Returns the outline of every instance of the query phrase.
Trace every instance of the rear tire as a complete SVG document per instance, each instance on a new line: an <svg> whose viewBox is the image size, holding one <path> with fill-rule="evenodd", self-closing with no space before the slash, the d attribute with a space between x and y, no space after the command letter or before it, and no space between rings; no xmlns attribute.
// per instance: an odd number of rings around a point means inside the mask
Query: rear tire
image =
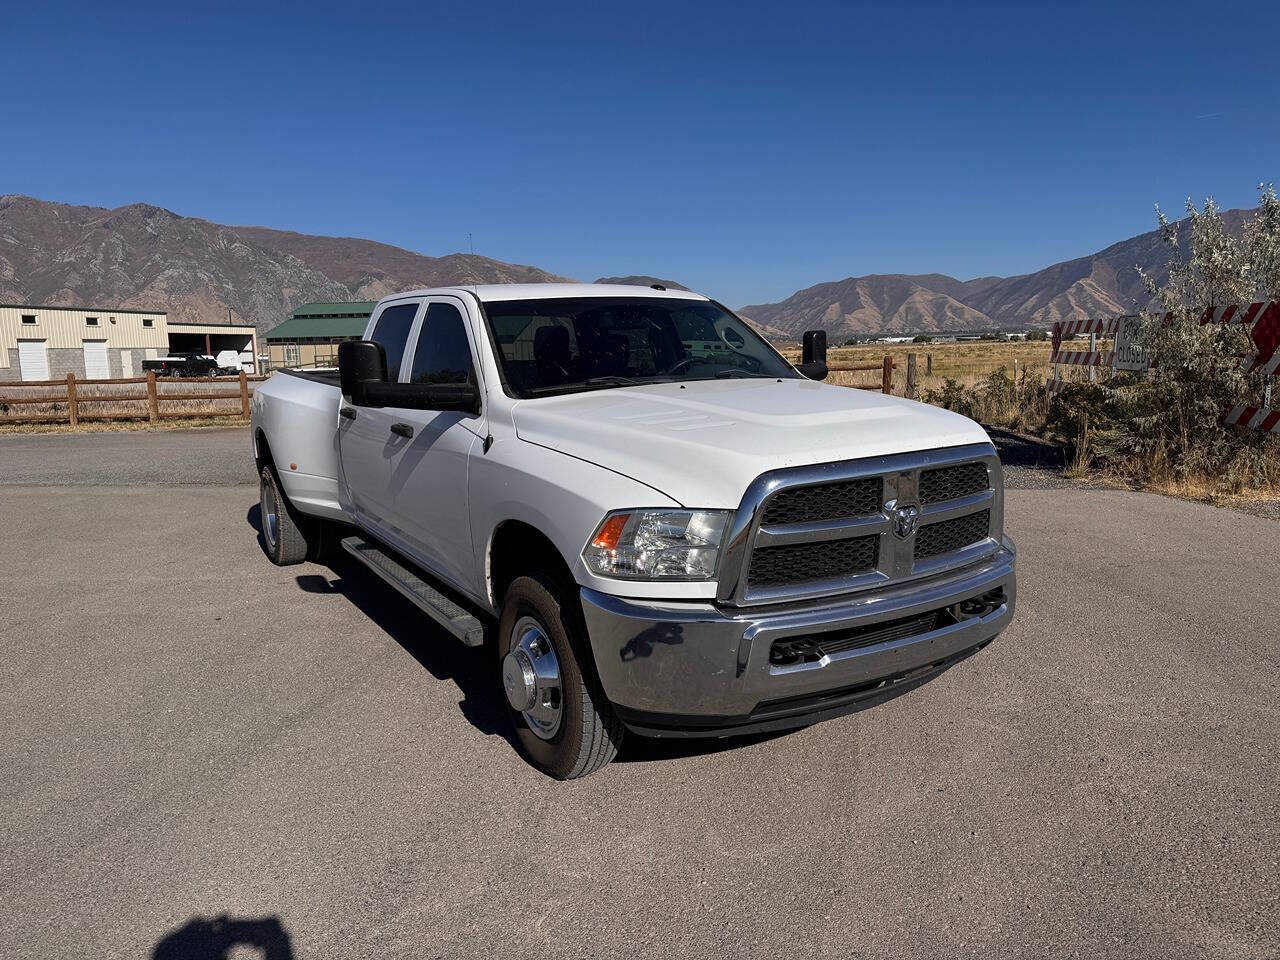
<svg viewBox="0 0 1280 960"><path fill-rule="evenodd" d="M311 541L317 534L315 525L296 511L285 495L271 465L263 465L260 477L260 518L262 538L268 556L274 564L281 566L296 564L305 560L312 547Z"/></svg>
<svg viewBox="0 0 1280 960"><path fill-rule="evenodd" d="M616 755L625 731L600 687L590 656L586 633L570 587L544 571L515 579L505 594L497 636L497 654L509 713L523 754L538 769L556 779L567 780L585 776L607 765ZM521 677L537 675L525 688ZM557 680L553 683L543 683L553 673Z"/></svg>

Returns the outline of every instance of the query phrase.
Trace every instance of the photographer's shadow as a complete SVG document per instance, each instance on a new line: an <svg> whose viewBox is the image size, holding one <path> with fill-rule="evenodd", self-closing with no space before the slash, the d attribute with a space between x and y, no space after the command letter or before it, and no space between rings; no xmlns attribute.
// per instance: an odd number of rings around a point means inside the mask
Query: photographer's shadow
<svg viewBox="0 0 1280 960"><path fill-rule="evenodd" d="M225 914L212 918L194 916L185 925L170 932L154 946L151 960L228 960L234 955L245 956L245 950L256 950L261 960L293 960L294 956L290 937L278 917L246 918L232 918Z"/></svg>

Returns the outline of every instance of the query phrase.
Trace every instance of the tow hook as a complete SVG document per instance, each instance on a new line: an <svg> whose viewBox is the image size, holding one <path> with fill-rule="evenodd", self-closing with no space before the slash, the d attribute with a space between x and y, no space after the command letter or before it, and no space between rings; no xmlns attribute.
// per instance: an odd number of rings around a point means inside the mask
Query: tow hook
<svg viewBox="0 0 1280 960"><path fill-rule="evenodd" d="M817 640L811 637L802 637L794 639L779 641L773 644L770 650L770 663L779 666L792 664L803 661L820 659L822 652Z"/></svg>
<svg viewBox="0 0 1280 960"><path fill-rule="evenodd" d="M970 598L954 605L951 609L952 616L958 621L976 618L984 617L1005 603L1005 597L1003 588L998 588L978 596Z"/></svg>

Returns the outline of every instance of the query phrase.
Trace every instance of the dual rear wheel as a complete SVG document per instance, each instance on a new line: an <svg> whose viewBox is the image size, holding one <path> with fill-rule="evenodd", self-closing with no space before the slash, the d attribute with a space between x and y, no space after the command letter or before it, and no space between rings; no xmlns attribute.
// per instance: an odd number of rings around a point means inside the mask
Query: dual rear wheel
<svg viewBox="0 0 1280 960"><path fill-rule="evenodd" d="M298 513L288 500L271 465L267 464L262 467L260 475L260 525L264 546L271 561L277 565L289 565L303 562L319 545L320 530L317 522Z"/></svg>

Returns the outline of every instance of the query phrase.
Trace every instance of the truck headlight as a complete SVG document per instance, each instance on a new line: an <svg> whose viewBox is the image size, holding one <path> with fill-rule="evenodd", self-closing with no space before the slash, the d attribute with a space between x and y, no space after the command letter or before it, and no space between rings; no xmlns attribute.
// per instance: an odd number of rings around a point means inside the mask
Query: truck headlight
<svg viewBox="0 0 1280 960"><path fill-rule="evenodd" d="M611 512L605 518L582 553L588 569L598 576L626 579L662 580L708 580L714 578L719 552L731 515L729 511L648 509Z"/></svg>

